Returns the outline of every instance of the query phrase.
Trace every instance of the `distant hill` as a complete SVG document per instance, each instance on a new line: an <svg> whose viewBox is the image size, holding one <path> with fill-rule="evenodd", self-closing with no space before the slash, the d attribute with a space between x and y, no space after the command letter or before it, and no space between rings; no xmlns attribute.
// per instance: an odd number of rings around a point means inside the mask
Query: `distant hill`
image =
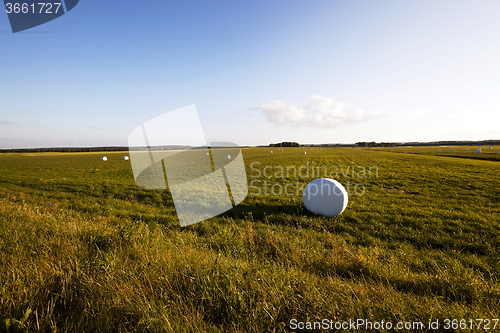
<svg viewBox="0 0 500 333"><path fill-rule="evenodd" d="M475 141L442 141L420 142L359 142L352 144L329 143L327 144L300 144L296 142L290 142L272 143L267 147L386 147L409 146L444 146L467 145L471 146L494 145L500 145L500 140L492 139L487 140ZM129 151L129 147L124 147L115 146L111 147L65 147L43 148L27 148L5 149L0 149L0 153L29 153L52 152L102 152L125 151ZM150 148L153 150L165 150L194 149L203 148L205 147L178 146L155 146ZM146 147L134 147L134 150L146 150ZM262 148L267 146L258 146Z"/></svg>
<svg viewBox="0 0 500 333"><path fill-rule="evenodd" d="M352 146L363 147L386 147L409 146L440 146L444 145L448 146L465 145L475 146L476 145L480 146L483 145L500 145L500 140L489 139L491 140L471 141L443 141L421 142L379 142L381 143L373 142L358 142Z"/></svg>

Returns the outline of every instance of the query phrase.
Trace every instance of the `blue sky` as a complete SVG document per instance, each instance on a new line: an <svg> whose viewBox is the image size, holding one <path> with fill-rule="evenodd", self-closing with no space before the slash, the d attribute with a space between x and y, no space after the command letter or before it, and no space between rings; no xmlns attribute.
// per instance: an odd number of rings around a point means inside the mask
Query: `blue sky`
<svg viewBox="0 0 500 333"><path fill-rule="evenodd" d="M415 141L500 139L500 107L500 1L492 1L273 1L81 1L72 11L53 21L26 31L12 34L6 13L0 16L0 148L72 146L126 146L129 133L141 123L169 111L195 103L208 141L228 141L243 145L257 145L283 141L297 141L303 143L347 143L361 141Z"/></svg>

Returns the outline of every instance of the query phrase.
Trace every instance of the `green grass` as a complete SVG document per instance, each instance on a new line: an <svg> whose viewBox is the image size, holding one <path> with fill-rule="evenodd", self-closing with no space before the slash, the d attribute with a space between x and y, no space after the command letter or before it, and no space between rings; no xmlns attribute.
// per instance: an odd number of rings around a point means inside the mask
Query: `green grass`
<svg viewBox="0 0 500 333"><path fill-rule="evenodd" d="M438 155L435 148L413 148L400 150L332 148L315 149L286 148L281 152L255 148L243 149L248 178L253 184L245 201L232 210L212 219L184 228L179 226L169 191L141 189L135 185L130 163L121 159L124 153L106 153L108 162L100 161L102 153L30 154L0 154L0 332L253 332L290 331L290 319L302 321L369 319L373 321L410 322L439 319L444 331L444 319L499 318L500 290L500 162L493 160L479 160L471 151L465 159ZM328 173L338 171L336 179L345 185L363 184L364 195L350 194L348 208L339 216L330 218L313 215L303 207L301 195L295 195L297 189L318 177L311 172L305 177L275 173L280 167L307 167L327 166ZM379 173L370 176L344 171L353 166L377 167ZM272 195L288 184L293 195ZM265 166L271 167L268 179L262 173Z"/></svg>
<svg viewBox="0 0 500 333"><path fill-rule="evenodd" d="M401 149L396 147L391 150L390 148L379 148L376 150L385 151L389 151L397 153L404 153L421 154L445 157L460 158L484 160L496 161L500 161L500 146L481 146L482 153L476 153L475 151L480 146L432 146L432 148L429 146L412 147L410 148L406 146Z"/></svg>

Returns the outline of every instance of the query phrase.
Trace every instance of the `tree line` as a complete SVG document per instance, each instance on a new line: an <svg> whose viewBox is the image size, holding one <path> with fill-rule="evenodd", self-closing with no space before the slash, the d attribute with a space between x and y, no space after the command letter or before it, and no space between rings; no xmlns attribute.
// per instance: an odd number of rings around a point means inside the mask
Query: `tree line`
<svg viewBox="0 0 500 333"><path fill-rule="evenodd" d="M356 145L358 147L363 147L367 148L376 147L395 147L399 145L398 143L391 143L381 142L379 143L375 142L371 141L373 142L357 142Z"/></svg>
<svg viewBox="0 0 500 333"><path fill-rule="evenodd" d="M300 147L300 144L296 142L282 142L280 143L273 143L269 144L269 147Z"/></svg>
<svg viewBox="0 0 500 333"><path fill-rule="evenodd" d="M0 149L0 153L31 153L52 152L99 152L122 151L127 151L130 149L127 147L91 147L87 148L33 148L11 149Z"/></svg>
<svg viewBox="0 0 500 333"><path fill-rule="evenodd" d="M407 142L401 143L403 142L396 143L392 142L357 142L354 146L361 147L369 148L376 147L387 147L410 146L436 146L447 145L445 146L452 145L500 145L500 140L483 140L481 141L445 141L423 142Z"/></svg>

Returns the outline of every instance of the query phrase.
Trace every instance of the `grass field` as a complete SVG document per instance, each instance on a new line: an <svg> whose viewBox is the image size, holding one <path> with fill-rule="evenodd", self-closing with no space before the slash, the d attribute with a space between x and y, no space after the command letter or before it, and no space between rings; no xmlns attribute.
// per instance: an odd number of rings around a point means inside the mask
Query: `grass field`
<svg viewBox="0 0 500 333"><path fill-rule="evenodd" d="M374 322L391 322L394 331L398 322L406 326L405 332L429 331L428 320L439 320L439 332L454 332L451 321L446 331L446 319L464 319L465 331L483 331L487 322L469 320L489 319L489 328L499 330L500 305L500 147L483 148L483 154L449 149L406 147L402 149L296 148L244 148L243 153L250 185L248 197L236 208L212 219L184 228L179 226L172 200L167 191L141 189L135 185L129 161L122 160L123 153L106 153L107 163L100 160L104 153L26 154L0 154L0 332L250 332L301 331L291 323L327 320L335 322L364 319ZM340 216L329 218L314 215L303 208L300 188L319 175L331 176L350 188L349 205ZM392 331L362 326L358 331Z"/></svg>

